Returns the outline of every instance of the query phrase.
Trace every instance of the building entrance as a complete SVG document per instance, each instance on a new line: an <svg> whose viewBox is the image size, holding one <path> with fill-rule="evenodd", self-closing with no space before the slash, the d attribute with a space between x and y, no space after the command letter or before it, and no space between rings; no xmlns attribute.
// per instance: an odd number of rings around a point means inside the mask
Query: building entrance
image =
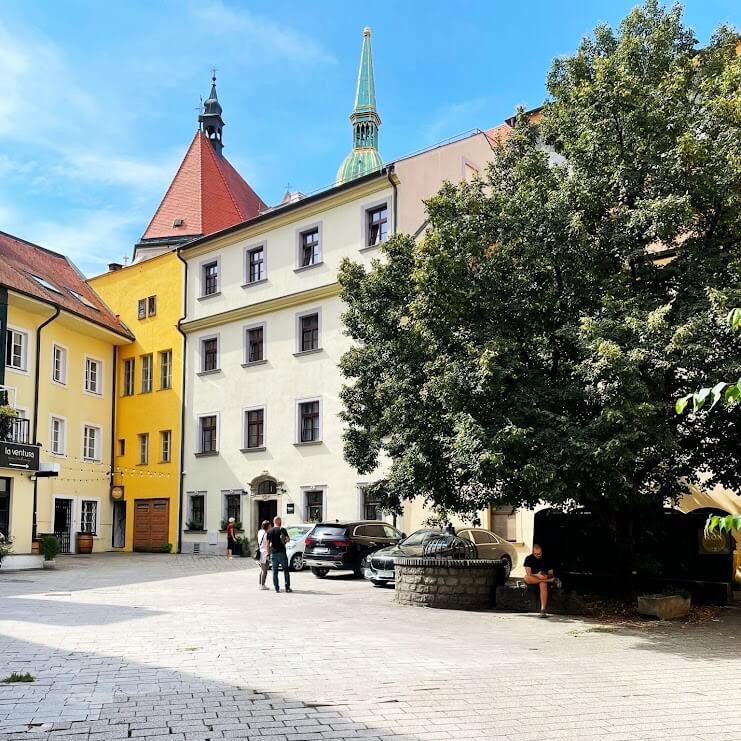
<svg viewBox="0 0 741 741"><path fill-rule="evenodd" d="M8 478L0 478L0 533L7 540L10 535L9 531L10 513L10 492L11 480Z"/></svg>
<svg viewBox="0 0 741 741"><path fill-rule="evenodd" d="M259 529L263 520L268 520L272 528L273 519L277 516L277 500L273 499L274 500L260 501L257 502L257 518L255 530Z"/></svg>
<svg viewBox="0 0 741 741"><path fill-rule="evenodd" d="M61 548L61 553L66 554L71 553L71 536L72 514L72 500L68 499L56 499L54 505L54 533L60 542Z"/></svg>

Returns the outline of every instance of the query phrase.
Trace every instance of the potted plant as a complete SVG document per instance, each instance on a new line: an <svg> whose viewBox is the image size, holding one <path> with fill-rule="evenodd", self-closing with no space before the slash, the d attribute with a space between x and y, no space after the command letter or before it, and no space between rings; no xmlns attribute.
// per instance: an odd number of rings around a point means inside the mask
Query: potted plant
<svg viewBox="0 0 741 741"><path fill-rule="evenodd" d="M13 422L19 413L15 408L5 404L0 404L0 439L8 439L11 437L13 430Z"/></svg>
<svg viewBox="0 0 741 741"><path fill-rule="evenodd" d="M188 520L186 523L186 529L189 531L203 531L203 523L193 520Z"/></svg>
<svg viewBox="0 0 741 741"><path fill-rule="evenodd" d="M0 532L0 567L1 567L3 559L12 552L12 541L11 537L6 539L4 535Z"/></svg>
<svg viewBox="0 0 741 741"><path fill-rule="evenodd" d="M239 531L243 530L242 523L240 520L235 520L234 525L235 530L239 530ZM228 520L221 520L220 528L221 532L226 530L228 524Z"/></svg>
<svg viewBox="0 0 741 741"><path fill-rule="evenodd" d="M247 557L250 552L250 548L249 537L245 536L237 536L236 541L239 546L239 551L238 555L241 557Z"/></svg>
<svg viewBox="0 0 741 741"><path fill-rule="evenodd" d="M40 550L44 557L43 567L46 569L54 569L56 566L56 556L61 552L61 545L59 539L53 534L44 534L40 540Z"/></svg>

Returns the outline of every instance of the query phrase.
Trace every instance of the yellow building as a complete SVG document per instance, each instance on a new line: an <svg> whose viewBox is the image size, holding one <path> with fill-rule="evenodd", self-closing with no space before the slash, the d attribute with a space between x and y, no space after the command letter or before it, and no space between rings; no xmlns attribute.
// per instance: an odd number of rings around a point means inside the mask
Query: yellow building
<svg viewBox="0 0 741 741"><path fill-rule="evenodd" d="M113 460L113 496L119 497L117 504L119 545L125 550L150 551L177 550L179 526L180 454L182 394L182 337L177 327L183 308L183 267L175 252L171 251L125 267L113 265L111 271L88 281L92 287L130 329L136 338L133 343L119 349L117 356L115 436Z"/></svg>
<svg viewBox="0 0 741 741"><path fill-rule="evenodd" d="M77 552L77 532L92 536L92 547L96 552L113 548L113 503L110 496L110 476L114 358L117 347L128 344L133 337L93 291L66 257L0 232L0 331L4 344L0 372L0 533L13 540L14 554L30 554L38 534L53 532L61 539L63 552Z"/></svg>
<svg viewBox="0 0 741 741"><path fill-rule="evenodd" d="M124 550L180 550L181 451L183 360L183 338L178 327L184 311L184 265L175 250L192 240L252 218L267 207L224 156L222 110L212 78L211 91L198 118L199 127L165 195L135 248L132 265L111 264L108 272L88 282L134 333L136 341L118 353L113 494L120 497L120 536Z"/></svg>

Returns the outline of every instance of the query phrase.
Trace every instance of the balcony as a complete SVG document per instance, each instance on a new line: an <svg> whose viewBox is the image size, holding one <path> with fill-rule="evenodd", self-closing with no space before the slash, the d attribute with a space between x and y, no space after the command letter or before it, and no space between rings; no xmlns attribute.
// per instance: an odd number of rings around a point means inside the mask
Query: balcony
<svg viewBox="0 0 741 741"><path fill-rule="evenodd" d="M0 441L21 444L30 444L30 421L21 417L0 413Z"/></svg>

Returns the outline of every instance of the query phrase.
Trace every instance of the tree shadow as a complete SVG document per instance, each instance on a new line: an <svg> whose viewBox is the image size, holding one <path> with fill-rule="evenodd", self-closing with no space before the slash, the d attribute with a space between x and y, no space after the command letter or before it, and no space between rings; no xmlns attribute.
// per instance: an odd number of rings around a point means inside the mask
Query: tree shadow
<svg viewBox="0 0 741 741"><path fill-rule="evenodd" d="M40 644L6 638L1 641L3 661L0 673L15 671L32 673L34 683L0 685L3 703L0 707L0 739L71 738L92 738L123 739L135 736L170 736L176 741L216 741L223 738L246 739L262 738L298 741L321 738L345 739L393 737L399 741L418 741L417 736L396 734L392 721L382 725L368 725L366 712L362 720L353 718L353 702L303 701L289 694L260 689L259 682L219 681L186 671L125 660L118 656L52 649ZM271 673L273 665L267 664L263 670ZM394 703L393 697L379 702ZM278 654L276 662L285 660Z"/></svg>

